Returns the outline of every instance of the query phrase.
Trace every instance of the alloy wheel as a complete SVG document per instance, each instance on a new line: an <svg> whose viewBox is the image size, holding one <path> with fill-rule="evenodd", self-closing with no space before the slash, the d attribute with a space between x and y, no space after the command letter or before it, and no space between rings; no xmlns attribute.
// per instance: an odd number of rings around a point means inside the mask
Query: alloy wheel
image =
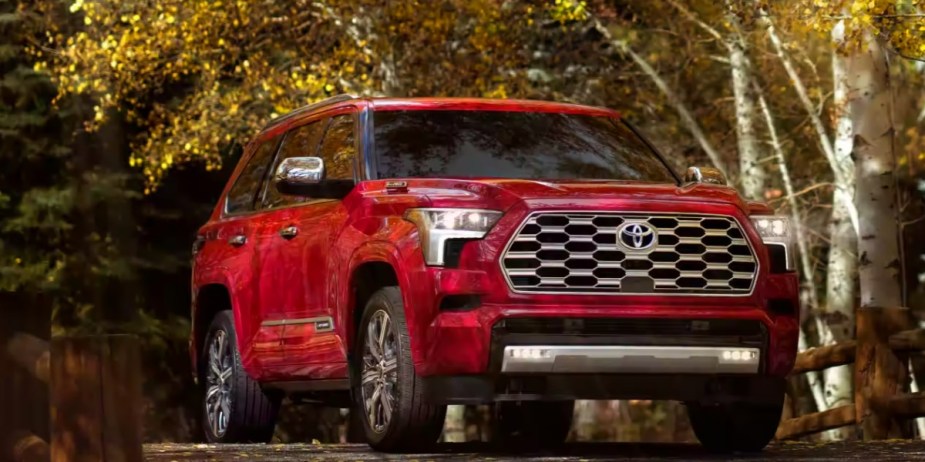
<svg viewBox="0 0 925 462"><path fill-rule="evenodd" d="M362 398L366 415L370 428L377 433L382 433L386 431L392 418L394 409L398 375L397 344L392 321L388 313L383 310L377 310L371 317L367 325L367 334L364 348L361 381Z"/></svg>
<svg viewBox="0 0 925 462"><path fill-rule="evenodd" d="M231 343L225 331L217 330L214 335L208 352L208 365L206 385L205 406L206 415L210 429L215 437L223 437L227 431L231 410L231 402L233 363L233 352Z"/></svg>

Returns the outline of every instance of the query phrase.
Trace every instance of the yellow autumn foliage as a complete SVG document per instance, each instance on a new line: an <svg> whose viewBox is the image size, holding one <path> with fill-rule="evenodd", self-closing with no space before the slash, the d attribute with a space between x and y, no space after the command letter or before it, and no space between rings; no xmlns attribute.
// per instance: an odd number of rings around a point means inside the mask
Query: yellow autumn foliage
<svg viewBox="0 0 925 462"><path fill-rule="evenodd" d="M520 67L525 56L518 48L524 34L543 15L564 21L579 19L586 13L583 1L557 0L537 9L523 2L508 3L496 0L409 1L391 2L367 0L162 0L155 2L136 0L73 0L64 11L56 0L39 0L40 11L49 16L82 15L83 28L71 31L56 29L63 21L49 21L48 46L31 48L42 59L36 68L48 69L63 95L86 95L93 99L94 114L86 128L94 130L116 111L130 123L139 127L141 134L132 141L131 165L142 169L151 186L155 185L172 166L196 160L211 169L220 167L224 148L246 141L267 119L336 93L407 95L477 95L505 97L523 93L517 77L506 72Z"/></svg>

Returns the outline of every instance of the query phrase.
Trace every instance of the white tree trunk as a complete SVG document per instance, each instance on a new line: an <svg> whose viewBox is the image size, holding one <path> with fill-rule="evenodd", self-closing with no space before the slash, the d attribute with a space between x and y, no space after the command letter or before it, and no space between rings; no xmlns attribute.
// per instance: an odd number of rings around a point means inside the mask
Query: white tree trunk
<svg viewBox="0 0 925 462"><path fill-rule="evenodd" d="M730 10L727 14L727 20L734 25L734 32L730 34L729 51L736 119L736 129L740 174L740 183L744 194L748 199L757 200L762 200L766 184L766 172L760 162L762 157L757 140L754 124L756 114L752 84L751 66L747 53L747 46L744 38L738 28L738 18Z"/></svg>
<svg viewBox="0 0 925 462"><path fill-rule="evenodd" d="M805 374L817 408L817 411L822 411L827 410L823 386L819 372L815 371L810 371ZM805 331L801 326L799 330L798 343L798 351L804 351L809 348L806 338Z"/></svg>
<svg viewBox="0 0 925 462"><path fill-rule="evenodd" d="M817 134L821 148L832 170L836 185L844 185L853 184L850 179L851 171L846 169L837 160L834 148L820 116L813 103L791 59L775 29L770 17L763 11L762 19L770 40L777 55L789 77L792 85L798 96ZM853 201L853 192L836 188L836 200L842 201L849 212L853 229L858 230L858 216L857 209Z"/></svg>
<svg viewBox="0 0 925 462"><path fill-rule="evenodd" d="M764 116L774 154L779 166L781 176L784 186L796 237L802 274L804 281L803 294L802 298L809 306L809 311L815 314L819 306L818 299L818 291L813 276L813 271L806 234L804 230L803 215L795 194L784 151L780 142L773 116L767 103L760 89L755 85L755 92L760 107ZM823 411L831 408L831 404L827 398L821 376L816 370L805 374L818 411ZM839 439L845 437L837 430L830 430L822 434L824 440L830 440ZM808 348L805 332L801 326L799 333L799 350L802 351Z"/></svg>
<svg viewBox="0 0 925 462"><path fill-rule="evenodd" d="M465 405L448 405L445 419L443 441L456 443L461 442L466 442Z"/></svg>
<svg viewBox="0 0 925 462"><path fill-rule="evenodd" d="M866 49L856 53L847 59L847 79L849 90L853 96L849 105L855 142L854 147L857 181L857 205L860 223L858 247L860 297L861 307L903 307L898 235L899 231L897 216L897 194L894 176L895 161L894 152L894 129L892 121L892 100L888 61L877 37L869 32L865 38Z"/></svg>
<svg viewBox="0 0 925 462"><path fill-rule="evenodd" d="M830 344L852 338L854 333L856 299L855 278L857 267L856 234L851 222L850 210L846 205L846 201L833 197L833 206L829 228L830 242L827 269L826 294L826 307L823 316L826 328L822 333L821 344ZM844 24L841 20L832 31L832 39L836 49L833 54L833 74L835 118L835 159L840 169L845 172L844 181L854 181L852 153L853 146L853 129L848 106L854 94L849 92L844 57L838 52L844 40ZM827 369L824 373L826 401L830 408L853 402L853 369L850 365ZM835 195L853 195L854 184L836 184ZM848 437L847 429L841 429L842 437Z"/></svg>
<svg viewBox="0 0 925 462"><path fill-rule="evenodd" d="M595 401L591 400L576 400L574 412L574 425L575 441L592 441L594 437L596 422L597 406Z"/></svg>
<svg viewBox="0 0 925 462"><path fill-rule="evenodd" d="M792 180L784 151L777 132L775 120L766 101L760 89L755 84L755 93L765 121L774 155L779 167L780 174L790 211L790 216L794 226L795 237L799 254L800 267L804 283L802 300L808 302L810 311L814 312L819 307L818 298L818 290L813 277L813 270L807 234L804 230L804 217L795 193Z"/></svg>

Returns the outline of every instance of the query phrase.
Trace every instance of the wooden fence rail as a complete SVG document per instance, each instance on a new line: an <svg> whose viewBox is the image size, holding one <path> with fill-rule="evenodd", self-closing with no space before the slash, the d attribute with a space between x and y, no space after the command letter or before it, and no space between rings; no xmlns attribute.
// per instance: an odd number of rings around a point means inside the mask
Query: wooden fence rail
<svg viewBox="0 0 925 462"><path fill-rule="evenodd" d="M26 430L14 430L0 445L0 460L7 458L17 462L58 462L83 461L130 462L142 460L141 445L141 382L139 348L137 339L131 336L119 335L92 337L55 337L49 342L28 334L16 332L8 340L3 350L10 361L50 388L51 444Z"/></svg>
<svg viewBox="0 0 925 462"><path fill-rule="evenodd" d="M857 407L857 402L814 413L782 420L775 436L780 440L797 438L837 428L859 423L865 409ZM860 347L857 340L848 340L835 344L809 349L798 354L792 373L793 375L856 363L855 361ZM879 396L877 392L884 392L874 385L873 390L861 390L862 395L867 396L865 404L870 408L893 419L907 419L925 417L925 393L902 393ZM893 353L904 354L925 350L925 329L913 329L901 331L887 337L886 344ZM876 379L889 382L891 377L881 376Z"/></svg>

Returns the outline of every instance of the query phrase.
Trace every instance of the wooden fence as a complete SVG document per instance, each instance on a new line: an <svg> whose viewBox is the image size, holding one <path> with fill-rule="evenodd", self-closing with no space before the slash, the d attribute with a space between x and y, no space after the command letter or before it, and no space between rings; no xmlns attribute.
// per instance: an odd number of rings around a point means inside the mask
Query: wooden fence
<svg viewBox="0 0 925 462"><path fill-rule="evenodd" d="M0 360L19 368L11 376L28 376L37 386L16 389L6 397L6 405L20 409L15 415L36 415L39 422L45 422L45 428L30 428L22 418L7 419L5 424L0 424L4 438L0 439L0 459L19 462L124 461L128 462L141 461L141 382L139 350L137 338L121 335L90 337L54 337L50 342L25 332L13 332L8 338L0 355ZM50 444L46 439L50 434Z"/></svg>
<svg viewBox="0 0 925 462"><path fill-rule="evenodd" d="M815 371L822 371L828 368L853 364L855 382L854 403L794 418L785 419L780 423L776 435L777 439L793 439L828 430L855 424L860 426L864 439L880 439L899 436L899 421L919 417L925 417L925 393L903 393L907 377L909 355L925 350L925 330L917 329L899 330L909 325L907 310L899 309L869 308L858 310L857 339L811 349L798 354L792 375Z"/></svg>

